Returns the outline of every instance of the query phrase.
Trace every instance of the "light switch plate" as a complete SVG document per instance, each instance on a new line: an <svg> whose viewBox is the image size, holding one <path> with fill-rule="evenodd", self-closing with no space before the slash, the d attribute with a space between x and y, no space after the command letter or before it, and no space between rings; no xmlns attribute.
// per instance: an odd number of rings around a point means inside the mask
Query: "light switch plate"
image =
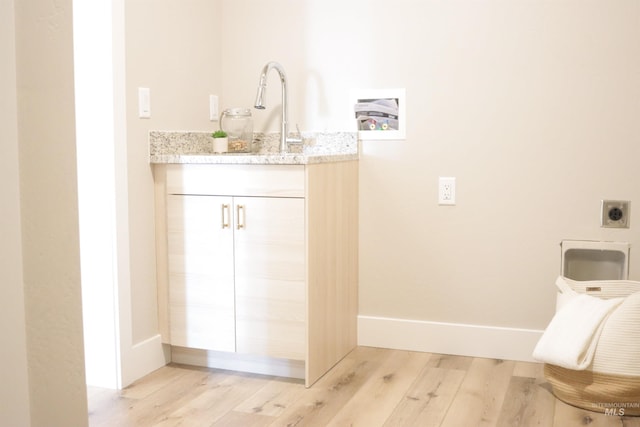
<svg viewBox="0 0 640 427"><path fill-rule="evenodd" d="M218 96L216 95L210 95L209 98L209 105L210 115L209 120L212 121L218 121L219 119Z"/></svg>
<svg viewBox="0 0 640 427"><path fill-rule="evenodd" d="M138 90L139 114L139 118L151 118L150 101L150 88L139 87Z"/></svg>

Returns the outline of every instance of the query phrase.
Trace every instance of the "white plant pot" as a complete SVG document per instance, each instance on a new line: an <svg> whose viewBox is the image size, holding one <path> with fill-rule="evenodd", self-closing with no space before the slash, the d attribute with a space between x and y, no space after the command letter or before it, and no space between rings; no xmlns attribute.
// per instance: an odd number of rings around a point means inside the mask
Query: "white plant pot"
<svg viewBox="0 0 640 427"><path fill-rule="evenodd" d="M226 137L222 138L213 138L213 152L216 153L224 153L228 152L228 139L229 138Z"/></svg>

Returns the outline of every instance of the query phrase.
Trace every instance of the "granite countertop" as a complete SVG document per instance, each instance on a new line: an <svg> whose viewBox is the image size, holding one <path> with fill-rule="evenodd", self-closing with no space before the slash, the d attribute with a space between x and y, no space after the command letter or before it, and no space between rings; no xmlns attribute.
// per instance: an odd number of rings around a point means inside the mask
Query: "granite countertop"
<svg viewBox="0 0 640 427"><path fill-rule="evenodd" d="M283 154L279 152L280 133L254 133L253 153L235 153L213 154L212 149L212 143L211 132L204 132L150 131L149 135L150 159L150 164L306 164L358 160L359 156L357 132L342 132L324 133L302 132L304 144L290 144L288 153Z"/></svg>

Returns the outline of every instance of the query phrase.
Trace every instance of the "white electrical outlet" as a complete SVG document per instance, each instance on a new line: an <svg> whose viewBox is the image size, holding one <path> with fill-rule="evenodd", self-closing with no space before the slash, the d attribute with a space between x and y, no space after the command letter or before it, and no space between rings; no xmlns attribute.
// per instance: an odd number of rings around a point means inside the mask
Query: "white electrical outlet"
<svg viewBox="0 0 640 427"><path fill-rule="evenodd" d="M456 177L439 177L438 205L455 205L456 193Z"/></svg>

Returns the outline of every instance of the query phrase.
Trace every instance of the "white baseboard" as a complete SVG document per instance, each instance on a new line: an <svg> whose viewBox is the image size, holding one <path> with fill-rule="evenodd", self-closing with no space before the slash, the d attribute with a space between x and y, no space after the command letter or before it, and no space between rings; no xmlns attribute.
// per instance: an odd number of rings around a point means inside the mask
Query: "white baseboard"
<svg viewBox="0 0 640 427"><path fill-rule="evenodd" d="M412 320L367 316L360 315L358 319L358 345L405 350L480 357L531 362L533 349L544 331L540 330L498 327Z"/></svg>
<svg viewBox="0 0 640 427"><path fill-rule="evenodd" d="M165 351L160 334L159 334L135 344L123 352L121 388L123 388L129 385L136 380L164 366L170 362L169 354Z"/></svg>

